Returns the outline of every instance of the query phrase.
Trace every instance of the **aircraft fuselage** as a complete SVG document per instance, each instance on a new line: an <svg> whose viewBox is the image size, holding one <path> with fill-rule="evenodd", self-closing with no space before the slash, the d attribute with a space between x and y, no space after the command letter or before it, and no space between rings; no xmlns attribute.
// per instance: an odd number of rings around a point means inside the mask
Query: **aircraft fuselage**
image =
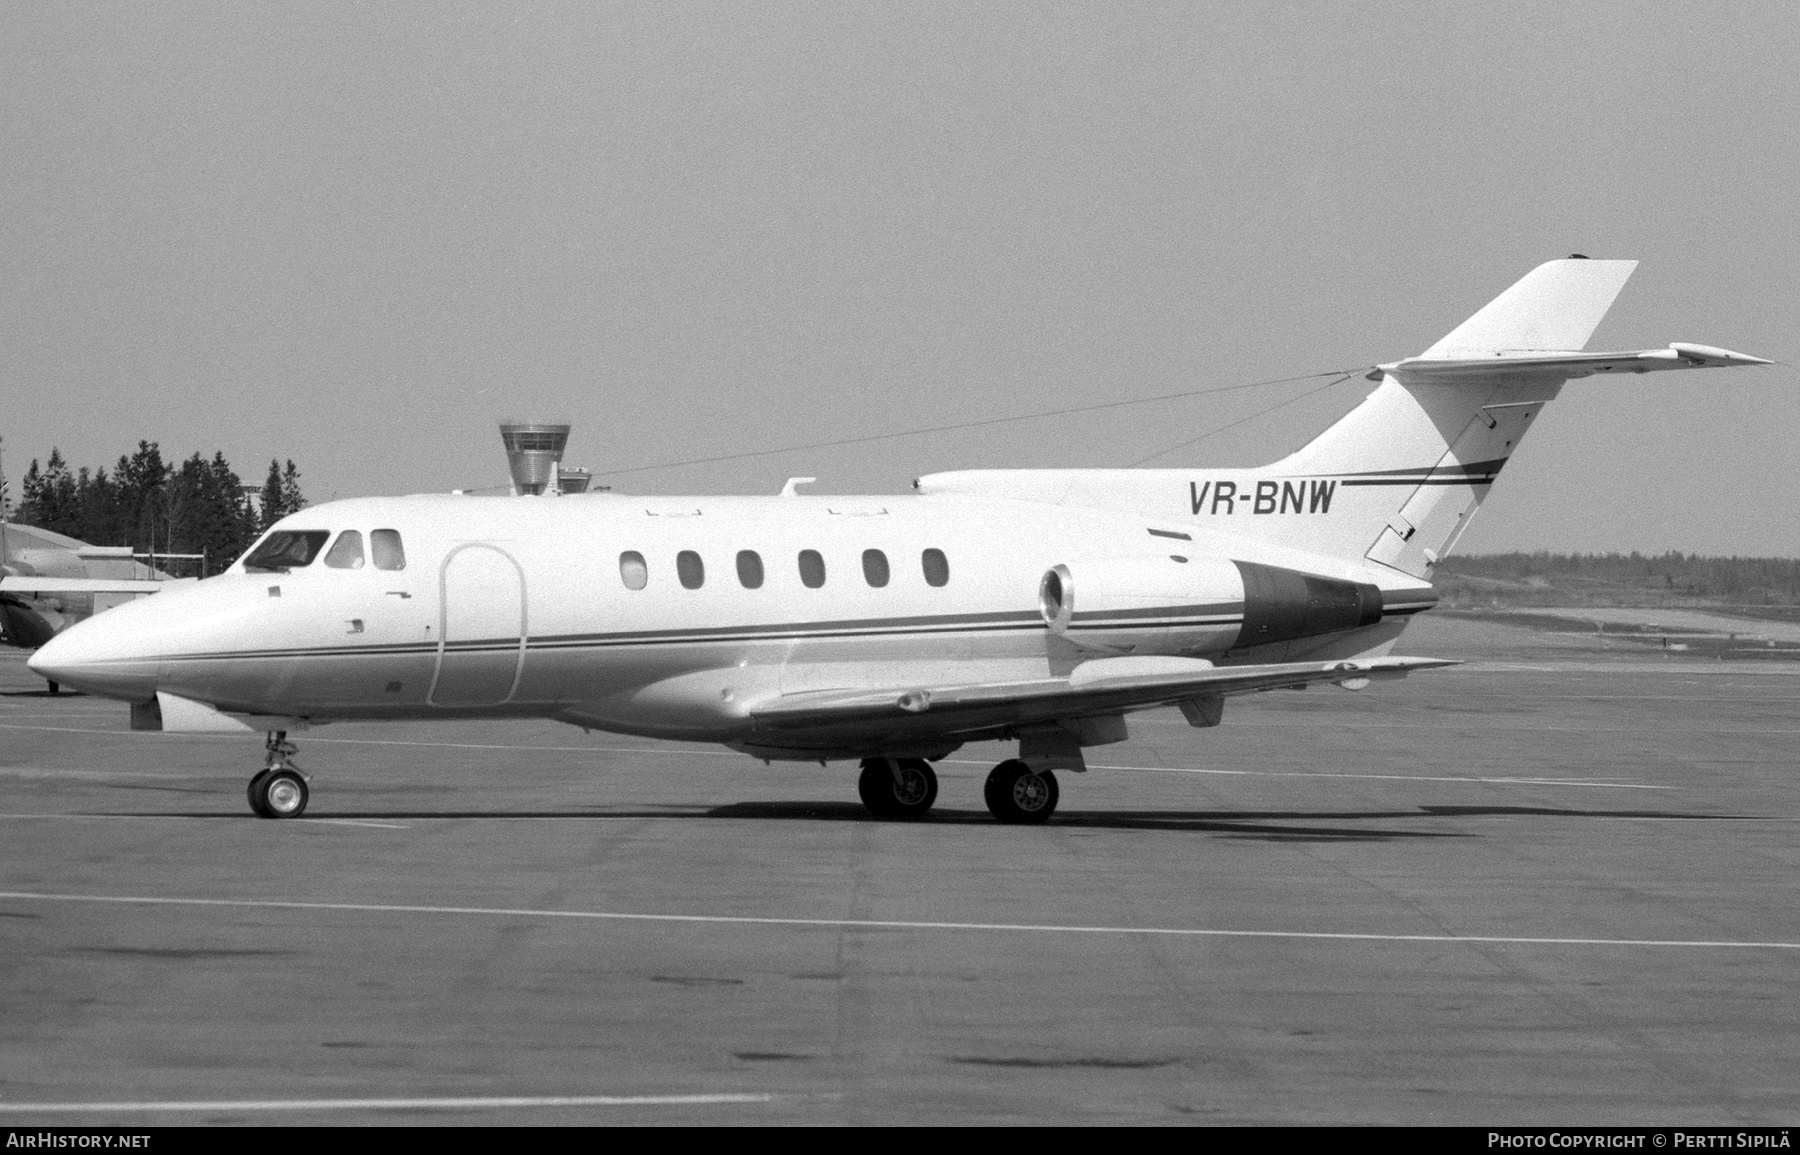
<svg viewBox="0 0 1800 1155"><path fill-rule="evenodd" d="M1245 646L1243 583L1223 560L1295 565L1338 579L1370 581L1358 568L1131 516L1030 503L918 497L644 498L598 495L563 499L448 496L353 500L313 507L276 528L327 532L396 530L404 546L404 569L332 568L323 555L285 572L250 572L240 563L225 574L113 611L93 628L106 627L107 660L85 671L72 634L58 651L65 680L136 702L167 692L233 712L319 719L540 716L622 733L733 743L755 742L748 708L774 696L935 680L1024 681L1067 672L1082 660L1111 654L1176 653L1225 661L1271 661L1318 649L1317 637ZM1086 559L1143 559L1195 580L1207 597L1168 600L1168 614L1087 637L1058 635L1047 624L1039 587L1050 568ZM1372 643L1364 638L1334 652L1365 652Z"/></svg>

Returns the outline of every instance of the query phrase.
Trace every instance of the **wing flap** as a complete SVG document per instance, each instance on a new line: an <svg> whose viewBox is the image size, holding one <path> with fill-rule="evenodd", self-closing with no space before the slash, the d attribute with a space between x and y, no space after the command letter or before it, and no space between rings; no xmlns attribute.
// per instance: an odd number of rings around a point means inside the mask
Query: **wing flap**
<svg viewBox="0 0 1800 1155"><path fill-rule="evenodd" d="M1372 679L1402 678L1412 670L1460 664L1446 659L1390 657L1324 663L1310 662L1218 667L1198 658L1099 658L1079 665L1067 677L930 687L900 687L869 691L821 691L781 696L750 707L750 718L766 726L785 728L901 720L927 714L954 724L960 714L986 714L1003 707L1015 722L1148 708L1198 697L1222 696L1333 681L1357 689Z"/></svg>

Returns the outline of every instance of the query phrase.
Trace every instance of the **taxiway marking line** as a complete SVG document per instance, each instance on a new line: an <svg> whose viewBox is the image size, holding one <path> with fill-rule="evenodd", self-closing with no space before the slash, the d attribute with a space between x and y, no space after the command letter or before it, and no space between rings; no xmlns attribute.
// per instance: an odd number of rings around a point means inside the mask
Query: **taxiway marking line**
<svg viewBox="0 0 1800 1155"><path fill-rule="evenodd" d="M117 710L101 709L84 709L49 711L36 711L28 712L7 710L0 706L0 715L10 719L25 718L56 718L60 719L83 718L119 718Z"/></svg>
<svg viewBox="0 0 1800 1155"><path fill-rule="evenodd" d="M245 813L238 812L211 814L95 813L20 812L16 813L0 813L0 820L101 820L105 821L240 822L250 817ZM636 813L622 814L513 815L501 813L479 816L482 821L627 821L636 822L660 818L687 817L687 812L671 811L665 814ZM283 821L298 828L311 824L337 824L406 829L411 826L360 819L302 817ZM464 821L470 816L464 814L448 815L408 814L409 821Z"/></svg>
<svg viewBox="0 0 1800 1155"><path fill-rule="evenodd" d="M1135 771L1219 775L1226 776L1257 776L1447 782L1482 784L1520 784L1665 790L1679 789L1675 787L1596 780L1578 780L1499 777L1434 776L1308 772L1287 772L1101 764L1090 764L1089 770ZM965 759L945 759L942 761L963 765L988 765L984 762Z"/></svg>
<svg viewBox="0 0 1800 1155"><path fill-rule="evenodd" d="M737 1104L773 1102L778 1096L767 1093L718 1093L712 1094L619 1096L436 1097L286 1100L102 1102L86 1103L0 1103L0 1112L199 1112L321 1110L457 1110L532 1107L539 1108Z"/></svg>
<svg viewBox="0 0 1800 1155"><path fill-rule="evenodd" d="M682 754L714 757L753 758L737 751L713 749L651 748L628 748L599 745L579 746L557 746L469 743L316 737L309 734L303 741L324 744L350 744L416 747L550 752L652 754L668 756ZM196 732L132 731L128 729L116 729L0 724L0 729L130 736L241 740L245 735Z"/></svg>
<svg viewBox="0 0 1800 1155"><path fill-rule="evenodd" d="M1664 790L1678 789L1670 786L1590 780L1539 779L1535 778L1432 776L1305 772L1284 772L1108 765L1090 765L1090 770L1143 771L1240 776L1259 776L1449 782L1487 784L1514 784Z"/></svg>
<svg viewBox="0 0 1800 1155"><path fill-rule="evenodd" d="M709 749L692 750L679 748L631 748L597 745L579 747L468 743L313 737L309 735L304 740L308 742L332 744L353 744L467 749L559 752L657 754L663 755L686 754L719 757L751 758L752 756L729 750Z"/></svg>
<svg viewBox="0 0 1800 1155"><path fill-rule="evenodd" d="M322 824L330 824L389 829L409 829L406 824L389 823L369 820L353 819L316 818L311 821Z"/></svg>
<svg viewBox="0 0 1800 1155"><path fill-rule="evenodd" d="M341 903L276 900L156 897L0 891L0 900L262 909L364 913L447 915L715 925L788 926L805 928L970 931L1129 935L1198 938L1248 938L1298 940L1513 945L1723 948L1800 950L1800 941L1638 939L1268 930L1255 930L863 919L738 916L359 903Z"/></svg>

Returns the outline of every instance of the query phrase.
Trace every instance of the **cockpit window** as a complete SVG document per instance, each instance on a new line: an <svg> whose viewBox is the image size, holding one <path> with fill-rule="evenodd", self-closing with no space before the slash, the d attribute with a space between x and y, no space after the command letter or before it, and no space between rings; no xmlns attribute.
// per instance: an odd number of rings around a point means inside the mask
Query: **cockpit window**
<svg viewBox="0 0 1800 1155"><path fill-rule="evenodd" d="M309 565L318 554L330 536L329 531L279 531L271 533L244 561L245 569L252 572L282 572Z"/></svg>
<svg viewBox="0 0 1800 1155"><path fill-rule="evenodd" d="M376 529L371 533L370 544L373 563L376 569L394 571L403 570L406 565L405 555L400 533L392 529Z"/></svg>
<svg viewBox="0 0 1800 1155"><path fill-rule="evenodd" d="M341 569L359 569L364 566L365 560L361 532L354 530L347 530L340 534L323 559L327 567Z"/></svg>

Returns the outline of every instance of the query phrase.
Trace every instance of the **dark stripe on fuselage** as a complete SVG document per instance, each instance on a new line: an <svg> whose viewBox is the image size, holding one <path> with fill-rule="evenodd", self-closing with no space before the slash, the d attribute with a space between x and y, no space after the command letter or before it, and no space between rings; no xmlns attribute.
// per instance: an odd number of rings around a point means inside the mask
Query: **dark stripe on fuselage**
<svg viewBox="0 0 1800 1155"><path fill-rule="evenodd" d="M1410 476L1416 478L1433 476L1470 475L1476 474L1491 475L1501 471L1508 459L1502 458L1463 465L1416 467L1388 470L1378 470L1336 475L1347 481L1352 478L1373 478ZM1334 475L1306 475L1323 477Z"/></svg>
<svg viewBox="0 0 1800 1155"><path fill-rule="evenodd" d="M1481 486L1493 484L1507 460L1503 458L1462 465L1371 471L1342 475L1339 484L1345 487L1419 485L1462 486Z"/></svg>
<svg viewBox="0 0 1800 1155"><path fill-rule="evenodd" d="M1046 628L1038 613L1027 611L924 617L720 627L532 637L525 643L529 650L601 648L752 641L780 641L867 637L896 637L961 633L989 633L1009 631L1037 631ZM169 661L196 661L259 658L368 656L437 653L438 643L411 643L382 646L323 647L193 653L168 656ZM516 651L521 645L518 637L450 642L442 649L457 654Z"/></svg>
<svg viewBox="0 0 1800 1155"><path fill-rule="evenodd" d="M1142 608L1099 611L1073 612L1072 621L1099 619L1163 618L1174 617L1195 618L1235 616L1234 620L1241 618L1242 604L1236 602L1198 605L1172 605Z"/></svg>
<svg viewBox="0 0 1800 1155"><path fill-rule="evenodd" d="M1495 476L1480 477L1439 477L1380 479L1344 479L1338 483L1343 487L1382 486L1423 486L1427 485L1450 486L1481 486L1492 485L1496 480Z"/></svg>

